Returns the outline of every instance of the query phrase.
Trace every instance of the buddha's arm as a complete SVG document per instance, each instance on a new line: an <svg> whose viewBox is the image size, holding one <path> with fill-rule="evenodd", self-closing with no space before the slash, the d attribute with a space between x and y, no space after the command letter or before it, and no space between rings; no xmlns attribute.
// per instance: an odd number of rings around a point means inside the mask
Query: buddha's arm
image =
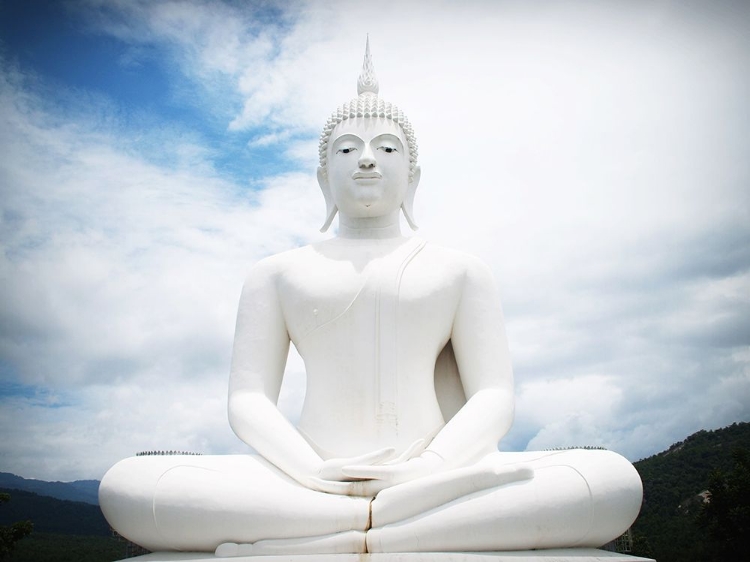
<svg viewBox="0 0 750 562"><path fill-rule="evenodd" d="M430 473L470 465L496 448L498 440L510 429L513 416L513 381L510 358L497 291L489 268L473 258L468 265L461 299L457 309L451 337L467 402L436 436L421 455L406 462L378 467L346 467L344 473L354 477L381 479L394 484L423 476Z"/></svg>
<svg viewBox="0 0 750 562"><path fill-rule="evenodd" d="M497 289L489 268L478 260L472 259L468 266L462 296L456 312L451 338L467 402L432 441L426 450L438 454L451 469L472 462L497 447L497 443L511 427L514 412L513 379L510 356Z"/></svg>
<svg viewBox="0 0 750 562"><path fill-rule="evenodd" d="M316 472L322 460L276 407L290 343L275 285L274 263L269 260L264 260L255 266L246 280L240 300L235 335L229 387L228 413L230 425L239 438L257 450L263 457L300 482Z"/></svg>
<svg viewBox="0 0 750 562"><path fill-rule="evenodd" d="M387 460L395 454L393 449L385 449L346 459L329 459L324 461L276 407L290 343L274 280L275 276L273 262L265 259L254 267L244 285L238 311L229 387L228 415L231 427L240 438L277 467L305 486L322 491L354 495L369 495L370 491L358 483L346 482L341 467L351 464L367 465Z"/></svg>

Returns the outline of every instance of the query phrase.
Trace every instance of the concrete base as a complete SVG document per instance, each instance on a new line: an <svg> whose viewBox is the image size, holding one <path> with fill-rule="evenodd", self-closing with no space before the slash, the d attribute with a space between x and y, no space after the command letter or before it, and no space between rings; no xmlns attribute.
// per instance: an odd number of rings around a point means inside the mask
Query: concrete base
<svg viewBox="0 0 750 562"><path fill-rule="evenodd" d="M127 562L216 562L220 561L231 562L601 562L656 562L651 559L631 556L595 549L587 548L577 549L559 549L524 551L483 553L394 553L348 554L289 555L245 556L226 558L218 558L210 553L162 552L128 559Z"/></svg>

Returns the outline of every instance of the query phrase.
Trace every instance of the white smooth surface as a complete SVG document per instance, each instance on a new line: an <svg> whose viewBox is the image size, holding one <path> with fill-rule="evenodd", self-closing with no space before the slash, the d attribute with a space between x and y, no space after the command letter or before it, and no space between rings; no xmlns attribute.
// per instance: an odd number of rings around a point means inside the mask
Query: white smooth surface
<svg viewBox="0 0 750 562"><path fill-rule="evenodd" d="M603 545L626 530L640 510L642 491L639 475L627 460L609 451L497 452L497 443L511 426L513 415L513 376L499 300L489 269L474 257L400 235L399 213L418 188L420 173L410 160L409 136L393 118L351 116L335 125L327 141L326 166L317 176L329 207L339 211L339 230L336 238L263 259L248 274L239 305L229 389L229 422L238 436L261 455L133 457L120 462L105 475L100 488L100 503L107 520L120 534L151 550L215 551L226 556L361 552L486 551ZM275 408L290 343L294 343L306 364L307 392L298 428L294 426Z"/></svg>

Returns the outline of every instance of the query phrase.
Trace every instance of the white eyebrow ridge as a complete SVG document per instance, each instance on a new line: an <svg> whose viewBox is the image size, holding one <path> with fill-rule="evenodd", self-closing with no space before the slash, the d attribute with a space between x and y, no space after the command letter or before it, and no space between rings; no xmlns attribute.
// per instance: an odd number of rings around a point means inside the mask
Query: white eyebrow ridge
<svg viewBox="0 0 750 562"><path fill-rule="evenodd" d="M340 142L347 141L358 141L364 143L365 141L357 135L350 133L345 133L340 136L334 139L333 144L334 146Z"/></svg>
<svg viewBox="0 0 750 562"><path fill-rule="evenodd" d="M377 140L388 140L395 141L402 150L403 148L403 144L399 137L391 133L381 133L372 139L370 142L373 142Z"/></svg>
<svg viewBox="0 0 750 562"><path fill-rule="evenodd" d="M403 149L403 144L399 137L391 133L382 133L372 138L369 142L371 143L377 141L388 140L397 143L399 147ZM345 133L335 138L332 144L335 146L341 142L352 141L365 143L364 139L353 133Z"/></svg>

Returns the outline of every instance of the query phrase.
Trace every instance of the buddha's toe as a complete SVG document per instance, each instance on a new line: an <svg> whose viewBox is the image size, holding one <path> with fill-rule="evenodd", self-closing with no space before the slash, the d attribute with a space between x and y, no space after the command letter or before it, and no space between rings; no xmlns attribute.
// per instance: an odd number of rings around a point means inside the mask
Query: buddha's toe
<svg viewBox="0 0 750 562"><path fill-rule="evenodd" d="M229 543L224 543L218 546L215 551L215 557L235 557L240 555L239 550L240 545L236 543L227 542Z"/></svg>
<svg viewBox="0 0 750 562"><path fill-rule="evenodd" d="M229 542L219 545L215 551L215 557L243 557L257 554L255 546L253 543L236 543Z"/></svg>

